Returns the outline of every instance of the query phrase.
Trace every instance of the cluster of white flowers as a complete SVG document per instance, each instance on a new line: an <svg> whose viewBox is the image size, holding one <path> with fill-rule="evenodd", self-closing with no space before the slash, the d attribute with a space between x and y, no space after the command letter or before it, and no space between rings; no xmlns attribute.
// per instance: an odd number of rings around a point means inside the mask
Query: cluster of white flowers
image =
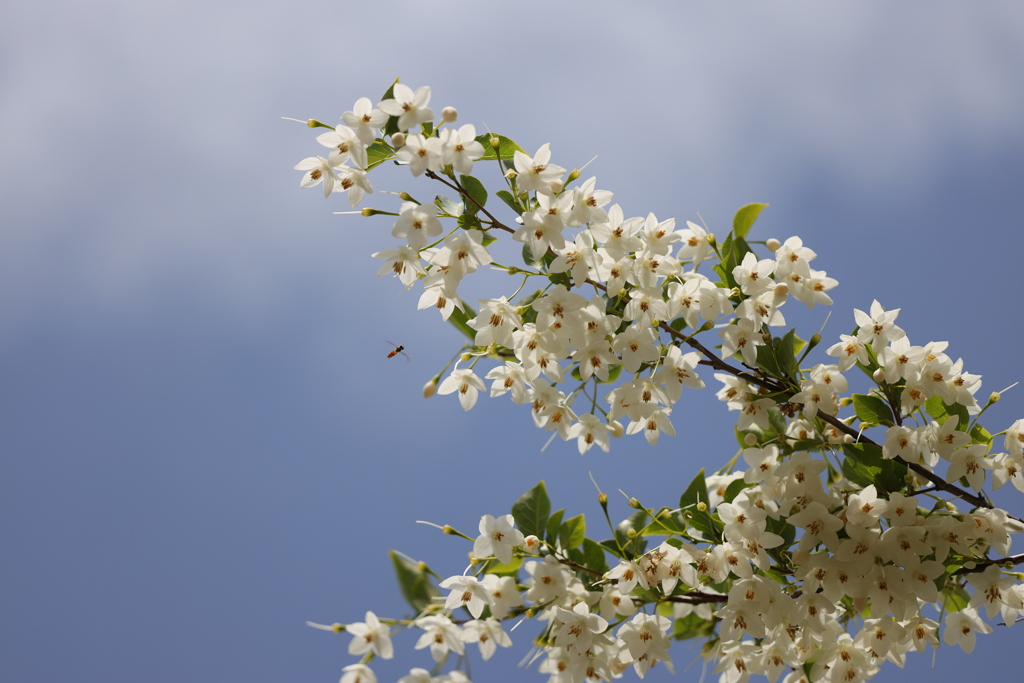
<svg viewBox="0 0 1024 683"><path fill-rule="evenodd" d="M747 448L718 474L694 479L677 509L641 507L602 543L583 536L583 520L533 519L524 536L511 515L482 517L470 571L439 582L447 597L419 587L415 618L380 620L370 611L364 623L320 627L354 635L349 651L364 660L345 669L343 683L376 683L369 660L392 657L391 626L422 629L415 649L430 649L436 670L413 669L402 683L466 682L461 672L438 673L451 652L464 657L466 644L477 643L483 660L512 643L502 621L532 617L545 624L534 658L552 683L613 680L632 667L641 678L658 661L671 668L671 641L701 636L722 683L743 683L754 673L785 682L856 682L871 678L886 659L902 667L906 653L945 643L969 651L997 614L1008 627L1024 615L1024 585L1012 570L1024 556L1010 557L1010 535L1024 531L1023 522L991 504L983 490L989 470L996 490L1009 482L1024 493L1024 419L1004 431L1004 453L989 453L997 439L977 422L985 408L974 398L982 382L947 355L945 341L913 347L891 311L873 301L869 313L854 310L857 330L826 350L837 362L799 368L820 337L806 345L792 332L777 338L771 330L787 324L780 310L790 296L809 307L828 303L836 281L810 266L817 255L797 237L763 242L770 256L759 260L744 238L762 205L745 206L725 242L691 221L683 228L653 215L628 218L609 192L552 162L548 143L531 156L506 138L448 126L458 115L449 107L435 126L428 88L414 90L396 82L376 107L362 97L339 126L317 138L331 153L302 160L302 186L347 193L353 207L372 190L365 173L389 159L457 193L423 205L405 193L396 213L364 208L363 215L394 215L392 234L403 243L373 255L407 287L422 283L419 309L435 308L472 339L453 370L428 382L425 393L457 394L463 409L472 409L481 390L531 407L535 425L587 449L609 450L611 436L643 433L650 444L676 432L670 416L684 389L705 387L696 366L708 365L722 385L716 396L738 414L736 428ZM474 315L458 294L467 276L488 265L544 284L527 295L481 299ZM488 193L471 172L477 162L496 162L503 189L495 193L515 215L508 226L487 208ZM523 267L497 266L488 248L501 231L522 243ZM856 365L874 381L867 393L850 395L846 372ZM546 518L547 496L540 484L525 507ZM719 352L709 350L696 337L717 329ZM485 356L500 360L482 379L473 368ZM653 534L666 540L649 552L643 539ZM591 412L578 414L572 406L583 395ZM864 432L885 428L879 444ZM567 393L557 387L571 379L579 383ZM604 386L607 411L597 400ZM851 404L855 415L838 415Z"/></svg>

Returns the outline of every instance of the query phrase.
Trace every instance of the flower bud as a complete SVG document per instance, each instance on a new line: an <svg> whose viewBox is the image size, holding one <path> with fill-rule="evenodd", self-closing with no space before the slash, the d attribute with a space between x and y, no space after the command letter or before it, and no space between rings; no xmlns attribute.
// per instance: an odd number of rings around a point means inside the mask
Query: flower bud
<svg viewBox="0 0 1024 683"><path fill-rule="evenodd" d="M765 241L765 245L768 250L774 253L781 247L781 242L775 238L771 238Z"/></svg>
<svg viewBox="0 0 1024 683"><path fill-rule="evenodd" d="M872 378L876 383L881 384L885 379L885 374L883 368L877 368L872 374Z"/></svg>
<svg viewBox="0 0 1024 683"><path fill-rule="evenodd" d="M556 194L560 193L563 190L564 186L563 182L560 180L555 180L550 182L550 187L553 193Z"/></svg>
<svg viewBox="0 0 1024 683"><path fill-rule="evenodd" d="M844 397L840 399L839 404L840 407L845 407L851 405L853 402L852 398L848 397Z"/></svg>
<svg viewBox="0 0 1024 683"><path fill-rule="evenodd" d="M422 390L422 394L424 398L429 398L435 395L438 386L437 377L433 378L424 385Z"/></svg>
<svg viewBox="0 0 1024 683"><path fill-rule="evenodd" d="M528 552L535 553L539 550L540 546L540 541L536 535L530 535L525 538L522 545L523 549Z"/></svg>
<svg viewBox="0 0 1024 683"><path fill-rule="evenodd" d="M452 123L456 121L458 117L458 111L453 107L450 106L442 108L441 117L444 122L448 123Z"/></svg>
<svg viewBox="0 0 1024 683"><path fill-rule="evenodd" d="M848 434L844 434L842 440L844 444L853 444L854 442L854 438L852 435Z"/></svg>
<svg viewBox="0 0 1024 683"><path fill-rule="evenodd" d="M397 149L405 145L405 134L401 132L395 132L391 137L391 143L393 147Z"/></svg>
<svg viewBox="0 0 1024 683"><path fill-rule="evenodd" d="M616 438L622 437L624 433L624 429L621 423L615 420L613 420L608 424L611 429L611 435Z"/></svg>
<svg viewBox="0 0 1024 683"><path fill-rule="evenodd" d="M776 286L774 290L775 298L777 299L787 296L789 288L788 284L784 282L779 282Z"/></svg>
<svg viewBox="0 0 1024 683"><path fill-rule="evenodd" d="M629 539L634 539L637 535L636 529L632 528L632 527L628 529L627 534L626 534Z"/></svg>
<svg viewBox="0 0 1024 683"><path fill-rule="evenodd" d="M567 178L566 183L570 183L575 180L579 178L581 174L581 169L575 167L569 174Z"/></svg>
<svg viewBox="0 0 1024 683"><path fill-rule="evenodd" d="M752 433L747 433L743 439L744 443L748 446L753 446L757 444L758 440L757 436Z"/></svg>

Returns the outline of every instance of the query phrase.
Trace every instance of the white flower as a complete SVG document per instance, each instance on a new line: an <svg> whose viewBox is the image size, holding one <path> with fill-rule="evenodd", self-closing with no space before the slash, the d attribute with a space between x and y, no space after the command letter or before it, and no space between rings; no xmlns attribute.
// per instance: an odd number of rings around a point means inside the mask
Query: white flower
<svg viewBox="0 0 1024 683"><path fill-rule="evenodd" d="M388 626L381 623L375 614L371 611L366 611L365 622L354 623L346 626L346 631L353 635L353 640L349 643L348 653L354 655L361 655L370 651L383 659L391 659L393 655L393 647L390 637L390 630Z"/></svg>
<svg viewBox="0 0 1024 683"><path fill-rule="evenodd" d="M444 164L451 164L457 172L468 175L472 172L473 162L483 156L484 150L483 145L475 140L476 134L475 127L471 124L462 125L458 130L448 128L442 131L441 138L443 144Z"/></svg>
<svg viewBox="0 0 1024 683"><path fill-rule="evenodd" d="M363 144L367 146L372 145L380 129L385 125L388 119L388 115L379 109L374 109L369 98L363 97L356 101L352 111L343 113L341 117L345 124L353 129L356 135Z"/></svg>
<svg viewBox="0 0 1024 683"><path fill-rule="evenodd" d="M992 633L992 628L981 619L974 608L970 607L946 616L945 628L943 632L943 641L948 645L959 645L964 652L969 654L973 651L976 641L976 633Z"/></svg>
<svg viewBox="0 0 1024 683"><path fill-rule="evenodd" d="M409 164L410 170L414 176L419 176L426 170L438 172L443 171L444 165L444 152L442 140L435 137L425 138L419 134L406 136L406 144L395 153L401 160Z"/></svg>
<svg viewBox="0 0 1024 683"><path fill-rule="evenodd" d="M467 643L478 643L482 658L486 661L494 654L498 645L505 647L512 647L512 642L508 634L504 632L500 623L494 617L486 620L476 620L468 622L464 627L463 638Z"/></svg>
<svg viewBox="0 0 1024 683"><path fill-rule="evenodd" d="M513 161L518 175L516 180L519 191L535 191L539 193L551 195L555 193L553 183L560 184L560 180L566 169L550 163L550 143L544 143L532 158L521 151L515 151Z"/></svg>
<svg viewBox="0 0 1024 683"><path fill-rule="evenodd" d="M460 403L465 411L469 411L475 404L478 397L478 392L486 389L483 381L470 369L456 369L442 382L437 393L444 395L458 391Z"/></svg>
<svg viewBox="0 0 1024 683"><path fill-rule="evenodd" d="M434 116L433 112L428 106L431 95L430 86L423 86L414 91L403 83L395 83L392 90L393 98L380 102L379 106L380 110L389 115L398 117L398 128L403 131L428 121L432 121Z"/></svg>
<svg viewBox="0 0 1024 683"><path fill-rule="evenodd" d="M343 668L343 673L339 683L377 683L376 677L373 671L367 666L363 664L353 664Z"/></svg>
<svg viewBox="0 0 1024 683"><path fill-rule="evenodd" d="M514 519L512 515L508 514L497 518L490 515L483 515L479 524L480 535L474 543L473 554L478 558L485 558L493 555L503 564L510 564L512 557L513 548L521 545L524 539L522 532L514 528Z"/></svg>
<svg viewBox="0 0 1024 683"><path fill-rule="evenodd" d="M335 184L340 181L336 171L327 160L319 156L305 158L297 164L293 169L306 171L300 182L300 187L304 189L310 188L322 183L324 187L324 195L326 199L334 190Z"/></svg>
<svg viewBox="0 0 1024 683"><path fill-rule="evenodd" d="M428 647L435 662L441 661L447 652L451 650L460 655L464 655L464 642L459 627L443 616L432 615L418 619L413 624L426 632L419 638L415 646L416 650Z"/></svg>
<svg viewBox="0 0 1024 683"><path fill-rule="evenodd" d="M473 576L452 576L439 583L440 587L451 590L445 604L445 609L452 610L465 606L474 618L479 618L485 606L491 604L493 600L485 585Z"/></svg>

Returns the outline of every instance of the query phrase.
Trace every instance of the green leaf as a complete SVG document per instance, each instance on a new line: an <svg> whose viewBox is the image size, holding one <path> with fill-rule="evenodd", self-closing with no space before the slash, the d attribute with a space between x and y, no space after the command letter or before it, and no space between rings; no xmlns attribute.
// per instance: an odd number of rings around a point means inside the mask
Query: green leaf
<svg viewBox="0 0 1024 683"><path fill-rule="evenodd" d="M762 210L769 205L765 203L750 203L738 209L734 217L733 226L733 234L741 238L745 238Z"/></svg>
<svg viewBox="0 0 1024 683"><path fill-rule="evenodd" d="M606 551L619 558L625 559L624 555L620 550L618 545L615 539L607 539L599 542L599 545Z"/></svg>
<svg viewBox="0 0 1024 683"><path fill-rule="evenodd" d="M449 317L448 322L470 339L471 342L475 342L477 331L468 324L468 320L472 319L476 317L476 312L466 304L463 304L463 309L455 307Z"/></svg>
<svg viewBox="0 0 1024 683"><path fill-rule="evenodd" d="M791 328L777 344L776 353L779 365L785 377L791 377L797 368L797 360L796 356L798 349L804 345L804 342L797 337L795 328Z"/></svg>
<svg viewBox="0 0 1024 683"><path fill-rule="evenodd" d="M982 426L980 424L976 424L971 430L972 442L974 444L982 444L991 445L993 438L991 434Z"/></svg>
<svg viewBox="0 0 1024 683"><path fill-rule="evenodd" d="M431 603L431 599L439 595L429 574L424 570L420 568L419 564L394 550L390 550L389 555L393 563L402 595L416 613L423 611Z"/></svg>
<svg viewBox="0 0 1024 683"><path fill-rule="evenodd" d="M482 226L481 222L475 214L467 212L458 217L458 227L465 230L481 230Z"/></svg>
<svg viewBox="0 0 1024 683"><path fill-rule="evenodd" d="M522 557L513 556L510 564L502 564L497 559L491 560L488 562L482 573L496 574L500 576L515 576L518 570L523 563Z"/></svg>
<svg viewBox="0 0 1024 683"><path fill-rule="evenodd" d="M631 547L633 556L637 556L642 555L646 546L646 541L642 540L640 533L647 518L647 513L643 510L638 510L618 525L615 530L615 536L624 549L627 549L627 554L630 554ZM637 534L635 538L629 539L629 529L633 529Z"/></svg>
<svg viewBox="0 0 1024 683"><path fill-rule="evenodd" d="M890 407L882 398L873 395L857 394L853 394L852 399L857 417L861 422L873 425L882 425L891 427L895 425Z"/></svg>
<svg viewBox="0 0 1024 683"><path fill-rule="evenodd" d="M715 270L722 278L721 282L729 289L737 287L736 281L733 275L733 270L742 263L744 256L751 251L745 240L741 237L734 237L731 233L727 238L721 249L722 257L721 261L715 266Z"/></svg>
<svg viewBox="0 0 1024 683"><path fill-rule="evenodd" d="M688 486L681 496L679 506L682 511L690 511L695 514L697 513L696 505L701 502L710 505L706 482L705 470L702 468Z"/></svg>
<svg viewBox="0 0 1024 683"><path fill-rule="evenodd" d="M569 519L562 523L558 533L559 540L563 549L577 548L583 541L585 537L586 526L584 515L580 514Z"/></svg>
<svg viewBox="0 0 1024 683"><path fill-rule="evenodd" d="M384 127L383 134L385 137L390 136L399 131L398 122L398 116L390 116ZM394 85L400 82L400 78L396 78L394 82L388 88L379 102L390 99L394 99Z"/></svg>
<svg viewBox="0 0 1024 683"><path fill-rule="evenodd" d="M387 160L395 157L392 149L387 145L379 142L375 142L367 148L367 155L368 165L366 170L369 171Z"/></svg>
<svg viewBox="0 0 1024 683"><path fill-rule="evenodd" d="M545 537L548 543L555 545L558 541L558 533L560 529L562 519L566 510L561 509L551 514L546 523L546 535Z"/></svg>
<svg viewBox="0 0 1024 683"><path fill-rule="evenodd" d="M512 508L512 514L519 529L525 536L534 535L540 538L544 537L545 528L550 510L550 502L546 489L545 482L542 480L529 491L519 498Z"/></svg>
<svg viewBox="0 0 1024 683"><path fill-rule="evenodd" d="M585 537L582 542L583 546L583 551L585 560L583 564L590 569L605 574L609 569L605 555L605 548L599 543Z"/></svg>
<svg viewBox="0 0 1024 683"><path fill-rule="evenodd" d="M521 257L526 266L537 267L537 261L534 257L532 248L528 242L523 245L521 252Z"/></svg>
<svg viewBox="0 0 1024 683"><path fill-rule="evenodd" d="M518 215L521 215L523 211L519 206L511 192L504 190L500 190L494 193Z"/></svg>
<svg viewBox="0 0 1024 683"><path fill-rule="evenodd" d="M457 202L441 194L435 196L435 203L443 213L455 217L461 216L465 210L465 205L461 202Z"/></svg>
<svg viewBox="0 0 1024 683"><path fill-rule="evenodd" d="M783 372L777 360L775 349L770 345L765 344L757 347L756 352L756 362L758 367L766 373L769 377L781 378L786 376Z"/></svg>
<svg viewBox="0 0 1024 683"><path fill-rule="evenodd" d="M946 585L942 590L943 595L942 597L945 610L950 613L960 611L966 608L970 602L970 594L963 588L954 584Z"/></svg>
<svg viewBox="0 0 1024 683"><path fill-rule="evenodd" d="M742 490L751 486L744 479L740 478L729 483L729 484L723 497L723 502L731 503Z"/></svg>
<svg viewBox="0 0 1024 683"><path fill-rule="evenodd" d="M684 618L675 620L672 634L672 638L676 640L682 640L694 638L703 638L711 635L714 631L716 623L714 619L706 620L694 613L692 612Z"/></svg>
<svg viewBox="0 0 1024 683"><path fill-rule="evenodd" d="M474 214L486 204L488 195L486 189L479 180L472 176L464 175L459 176L462 187L473 201L466 202L468 212Z"/></svg>
<svg viewBox="0 0 1024 683"><path fill-rule="evenodd" d="M500 141L500 145L497 154L494 147L490 143L491 134L483 134L476 137L475 140L481 143L485 150L483 156L479 159L480 161L497 160L499 152L502 160L511 160L516 151L527 153L511 139L501 135L497 135Z"/></svg>
<svg viewBox="0 0 1024 683"><path fill-rule="evenodd" d="M894 460L885 459L879 446L866 443L857 443L853 444L844 444L843 474L851 481L862 486L875 485L879 495L885 496L890 493L902 490L904 486L904 480L908 472L907 466Z"/></svg>
<svg viewBox="0 0 1024 683"><path fill-rule="evenodd" d="M954 414L960 417L956 428L957 431L966 431L969 424L969 415L966 407L960 404L946 405L941 396L933 395L925 402L925 409L927 413L941 425Z"/></svg>
<svg viewBox="0 0 1024 683"><path fill-rule="evenodd" d="M657 512L657 517L647 524L641 532L643 536L649 536L653 535L666 536L674 534L684 534L686 531L686 521L679 512L672 512L667 508L663 508Z"/></svg>

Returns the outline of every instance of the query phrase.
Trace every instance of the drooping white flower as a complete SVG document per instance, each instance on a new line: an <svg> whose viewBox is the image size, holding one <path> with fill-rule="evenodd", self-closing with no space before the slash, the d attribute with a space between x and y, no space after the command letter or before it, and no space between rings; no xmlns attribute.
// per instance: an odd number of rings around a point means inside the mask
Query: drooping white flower
<svg viewBox="0 0 1024 683"><path fill-rule="evenodd" d="M390 636L390 628L385 624L381 623L375 614L371 611L366 611L365 622L354 623L346 626L346 631L353 635L353 640L349 643L348 653L354 655L360 655L371 651L383 659L391 659L393 655L393 647Z"/></svg>
<svg viewBox="0 0 1024 683"><path fill-rule="evenodd" d="M474 543L473 554L478 558L485 558L493 555L503 564L509 564L512 558L513 548L521 545L524 539L522 532L514 528L514 519L512 515L508 514L496 518L490 515L483 515L479 524L480 535Z"/></svg>

